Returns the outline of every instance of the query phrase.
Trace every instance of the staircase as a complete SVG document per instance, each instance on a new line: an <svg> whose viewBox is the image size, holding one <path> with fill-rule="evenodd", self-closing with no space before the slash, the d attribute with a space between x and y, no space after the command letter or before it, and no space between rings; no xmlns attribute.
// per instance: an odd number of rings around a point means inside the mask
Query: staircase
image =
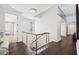
<svg viewBox="0 0 79 59"><path fill-rule="evenodd" d="M36 34L25 32L23 32L22 38L23 42L25 42L25 44L29 46L34 53L35 54L37 55L38 54L44 50L48 48L49 38L49 33L45 32L47 33ZM24 38L24 36L25 36L25 37ZM27 41L25 41L25 40L26 40Z"/></svg>

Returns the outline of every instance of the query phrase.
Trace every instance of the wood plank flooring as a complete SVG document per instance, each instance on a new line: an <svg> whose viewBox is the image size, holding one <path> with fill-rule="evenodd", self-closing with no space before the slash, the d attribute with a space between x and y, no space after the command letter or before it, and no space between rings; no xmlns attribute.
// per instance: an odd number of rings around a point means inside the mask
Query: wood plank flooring
<svg viewBox="0 0 79 59"><path fill-rule="evenodd" d="M32 49L27 46L22 42L15 42L17 43L13 43L9 44L9 55L34 55L33 51L31 50Z"/></svg>
<svg viewBox="0 0 79 59"><path fill-rule="evenodd" d="M68 35L67 37L62 37L61 36L62 40L58 42L52 42L50 43L48 48L40 53L39 55L76 55L77 54L76 49L76 42L73 41L73 39L72 35Z"/></svg>
<svg viewBox="0 0 79 59"><path fill-rule="evenodd" d="M76 42L73 41L73 39L72 35L68 35L67 37L61 37L61 40L58 42L53 42L49 43L49 47L40 53L38 54L41 55L76 55L77 54L76 51ZM22 42L16 42L18 43L13 43L9 44L9 55L33 55L33 54L32 50L31 52L29 48L28 50L28 47Z"/></svg>

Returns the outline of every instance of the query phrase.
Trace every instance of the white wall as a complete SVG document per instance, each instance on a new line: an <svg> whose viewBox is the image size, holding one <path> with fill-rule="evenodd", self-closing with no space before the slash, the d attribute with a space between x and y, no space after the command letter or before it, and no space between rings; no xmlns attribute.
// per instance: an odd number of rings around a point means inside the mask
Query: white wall
<svg viewBox="0 0 79 59"><path fill-rule="evenodd" d="M1 7L0 9L0 32L4 32L4 23L5 25L4 20L4 11Z"/></svg>
<svg viewBox="0 0 79 59"><path fill-rule="evenodd" d="M72 23L70 24L68 24L68 34L74 34L76 31L76 26L75 25L77 24Z"/></svg>
<svg viewBox="0 0 79 59"><path fill-rule="evenodd" d="M41 15L40 16L42 17L38 17L40 18L36 20L35 25L35 31L36 33L49 32L50 34L50 41L56 41L56 42L60 40L59 37L60 39L60 33L59 33L61 30L61 28L59 28L61 23L61 19L57 14L57 5L54 5L54 6Z"/></svg>
<svg viewBox="0 0 79 59"><path fill-rule="evenodd" d="M68 34L74 34L72 33L76 32L76 15L70 15L72 16L68 16L66 17L68 24ZM74 22L74 23L73 24L73 22Z"/></svg>
<svg viewBox="0 0 79 59"><path fill-rule="evenodd" d="M17 41L22 41L22 20L23 20L21 16L22 15L18 15L18 17L17 24L18 24L17 28L18 32L17 33Z"/></svg>
<svg viewBox="0 0 79 59"><path fill-rule="evenodd" d="M72 16L67 16L66 19L68 23L75 22L76 22L76 15L70 15Z"/></svg>
<svg viewBox="0 0 79 59"><path fill-rule="evenodd" d="M64 22L62 23L61 24L61 36L66 36L66 23Z"/></svg>
<svg viewBox="0 0 79 59"><path fill-rule="evenodd" d="M76 45L77 53L79 56L79 41L78 39Z"/></svg>

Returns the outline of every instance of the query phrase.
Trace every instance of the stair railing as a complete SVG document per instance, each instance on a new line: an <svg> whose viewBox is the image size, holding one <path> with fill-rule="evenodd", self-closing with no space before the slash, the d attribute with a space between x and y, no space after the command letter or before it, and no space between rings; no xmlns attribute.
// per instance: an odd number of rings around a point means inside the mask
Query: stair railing
<svg viewBox="0 0 79 59"><path fill-rule="evenodd" d="M28 45L31 45L29 46L35 51L33 52L37 55L38 54L38 50L41 50L44 46L46 48L48 46L49 40L49 33L48 32L37 34L35 34L27 32L23 32L22 35L22 40L26 39L25 40L27 41L23 41ZM24 34L26 35L23 35ZM27 37L24 37L25 36ZM34 48L35 49L33 49L33 48Z"/></svg>

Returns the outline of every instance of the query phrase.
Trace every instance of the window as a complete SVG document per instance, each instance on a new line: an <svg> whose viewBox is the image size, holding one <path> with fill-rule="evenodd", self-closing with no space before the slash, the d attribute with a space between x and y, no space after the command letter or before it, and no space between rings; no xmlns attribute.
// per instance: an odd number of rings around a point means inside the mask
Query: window
<svg viewBox="0 0 79 59"><path fill-rule="evenodd" d="M12 35L16 34L17 28L17 16L15 15L10 14L6 13L5 16L5 33L8 34L14 34Z"/></svg>
<svg viewBox="0 0 79 59"><path fill-rule="evenodd" d="M22 31L27 32L33 33L34 31L34 21L33 21L29 19L25 19L24 21L23 19L22 30Z"/></svg>

